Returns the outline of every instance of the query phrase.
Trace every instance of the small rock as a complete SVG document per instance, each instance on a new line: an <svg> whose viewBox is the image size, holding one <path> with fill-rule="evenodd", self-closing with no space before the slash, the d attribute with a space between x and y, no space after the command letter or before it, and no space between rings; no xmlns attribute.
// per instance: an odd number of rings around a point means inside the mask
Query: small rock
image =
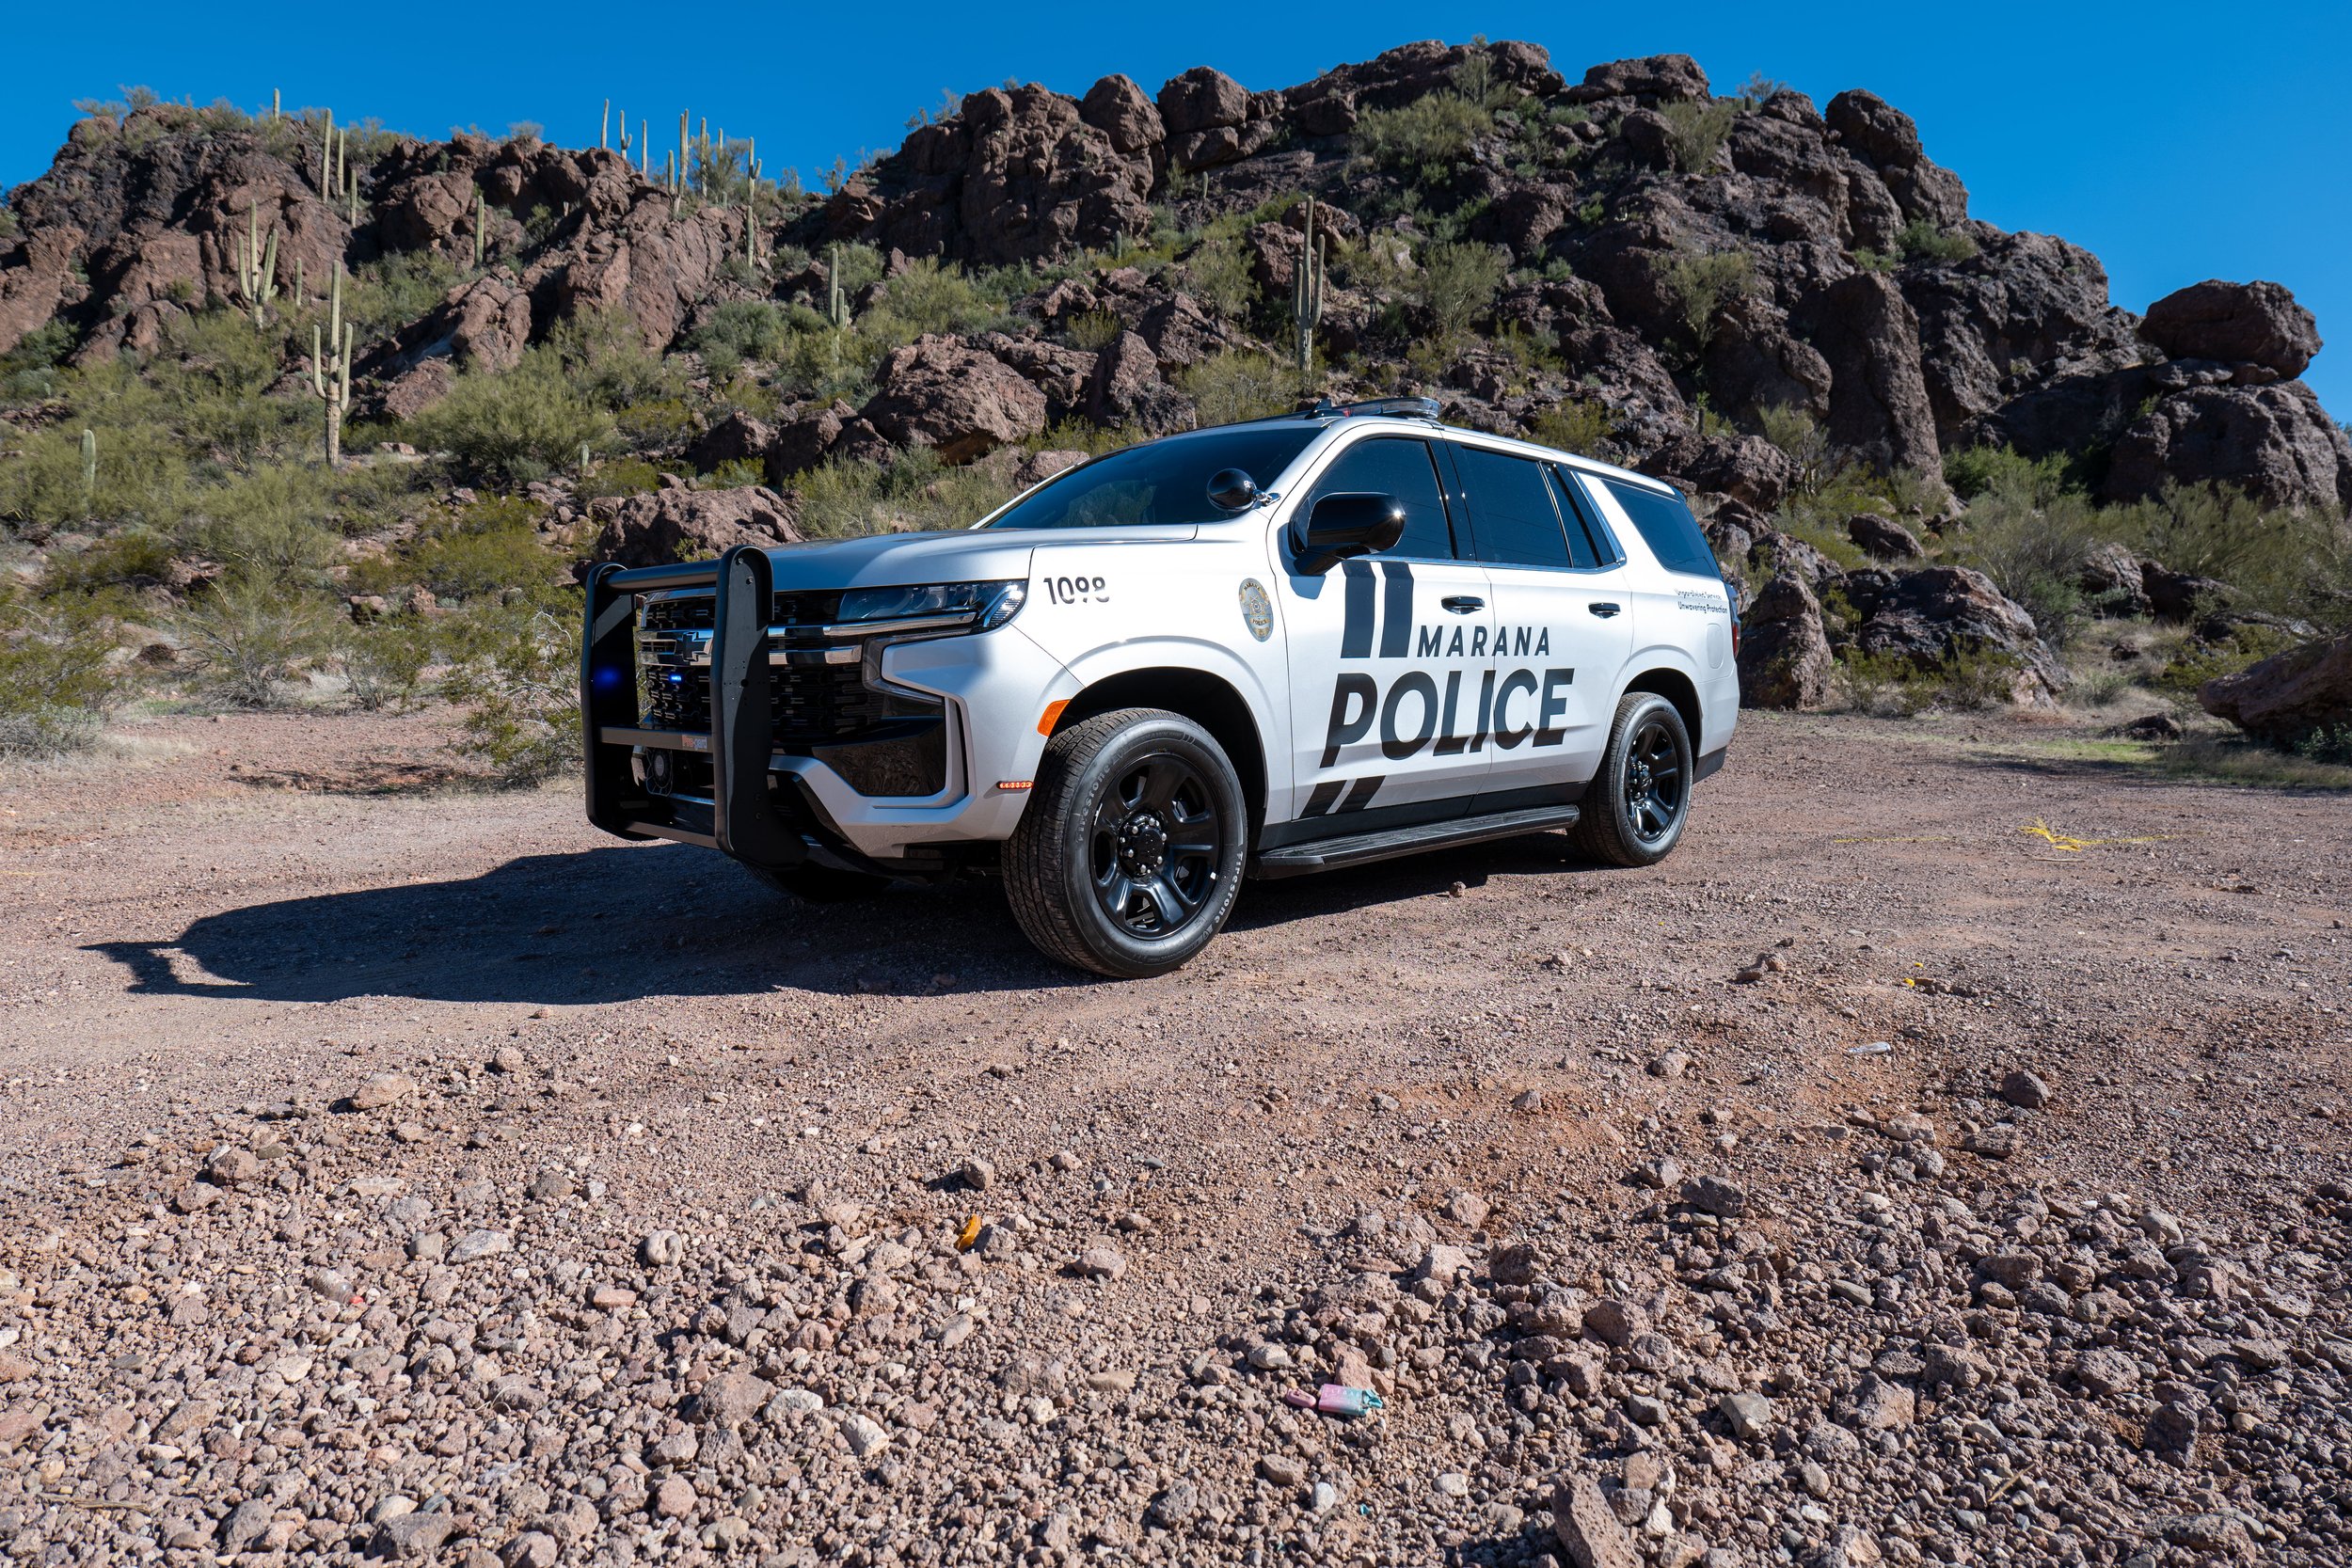
<svg viewBox="0 0 2352 1568"><path fill-rule="evenodd" d="M377 1526L369 1543L372 1556L395 1560L423 1560L435 1556L454 1528L454 1518L447 1512L410 1512L385 1520Z"/></svg>
<svg viewBox="0 0 2352 1568"><path fill-rule="evenodd" d="M1539 1090L1532 1088L1523 1091L1511 1101L1513 1110L1522 1113L1533 1113L1541 1110L1543 1103L1543 1098Z"/></svg>
<svg viewBox="0 0 2352 1568"><path fill-rule="evenodd" d="M1737 1218L1745 1212L1749 1197L1744 1188L1714 1176L1702 1176L1683 1184L1680 1195L1683 1202L1691 1208L1724 1218Z"/></svg>
<svg viewBox="0 0 2352 1568"><path fill-rule="evenodd" d="M2053 1096L2049 1085L2040 1077L2030 1070L2021 1069L2012 1070L2004 1077L1999 1088L2000 1099L2018 1108L2039 1111L2046 1107Z"/></svg>
<svg viewBox="0 0 2352 1568"><path fill-rule="evenodd" d="M646 1235L641 1242L639 1248L640 1259L649 1267L664 1267L675 1265L684 1257L685 1240L679 1233L672 1230L657 1230Z"/></svg>
<svg viewBox="0 0 2352 1568"><path fill-rule="evenodd" d="M1670 1156L1661 1156L1644 1162L1629 1173L1629 1179L1635 1186L1662 1191L1674 1189L1682 1180L1682 1168L1677 1161Z"/></svg>
<svg viewBox="0 0 2352 1568"><path fill-rule="evenodd" d="M692 1482L684 1477L673 1475L662 1480L655 1491L652 1501L653 1511L659 1518L681 1518L692 1513L697 1501Z"/></svg>
<svg viewBox="0 0 2352 1568"><path fill-rule="evenodd" d="M1619 1522L1596 1481L1581 1474L1558 1490L1552 1504L1555 1534L1573 1568L1640 1568L1643 1560L1631 1536Z"/></svg>
<svg viewBox="0 0 2352 1568"><path fill-rule="evenodd" d="M959 1180L965 1186L976 1191L986 1191L994 1185L996 1174L993 1162L976 1156L965 1161L955 1173Z"/></svg>
<svg viewBox="0 0 2352 1568"><path fill-rule="evenodd" d="M382 1108L412 1097L418 1089L417 1082L406 1073L389 1072L372 1076L349 1096L349 1103L353 1110L364 1112Z"/></svg>
<svg viewBox="0 0 2352 1568"><path fill-rule="evenodd" d="M1258 1464L1259 1474L1269 1482L1285 1489L1303 1484L1305 1474L1304 1461L1295 1456L1285 1454L1268 1454L1261 1457Z"/></svg>
<svg viewBox="0 0 2352 1568"><path fill-rule="evenodd" d="M512 1045L500 1048L494 1054L490 1063L491 1069L503 1075L517 1075L527 1071L529 1064L524 1053Z"/></svg>
<svg viewBox="0 0 2352 1568"><path fill-rule="evenodd" d="M1651 1060L1645 1068L1650 1076L1670 1081L1683 1078L1692 1065L1692 1057L1686 1053L1677 1048L1668 1050Z"/></svg>
<svg viewBox="0 0 2352 1568"><path fill-rule="evenodd" d="M513 1233L504 1230L476 1229L462 1237L449 1251L449 1260L453 1263L463 1263L507 1253L512 1250Z"/></svg>
<svg viewBox="0 0 2352 1568"><path fill-rule="evenodd" d="M1469 1271L1470 1264L1470 1255L1466 1248L1442 1244L1430 1245L1410 1274L1412 1281L1431 1280L1442 1286L1449 1284Z"/></svg>
<svg viewBox="0 0 2352 1568"><path fill-rule="evenodd" d="M561 1547L555 1538L547 1532L533 1529L518 1535L501 1551L500 1560L505 1568L553 1568L559 1559Z"/></svg>
<svg viewBox="0 0 2352 1568"><path fill-rule="evenodd" d="M231 1146L217 1150L207 1163L204 1171L205 1179L217 1186L233 1186L253 1180L261 1174L262 1164L258 1157L246 1148Z"/></svg>
<svg viewBox="0 0 2352 1568"><path fill-rule="evenodd" d="M1735 1434L1745 1440L1753 1441L1768 1437L1774 1424L1771 1401L1763 1395L1752 1392L1736 1392L1724 1395L1718 1402L1718 1407Z"/></svg>
<svg viewBox="0 0 2352 1568"><path fill-rule="evenodd" d="M1486 1201L1475 1194L1468 1191L1457 1191L1451 1196L1443 1211L1445 1216L1472 1229L1484 1225L1490 1212L1490 1208Z"/></svg>
<svg viewBox="0 0 2352 1568"><path fill-rule="evenodd" d="M885 1448L890 1440L888 1433L881 1425L863 1414L853 1413L842 1421L840 1430L853 1454L861 1460L868 1457Z"/></svg>
<svg viewBox="0 0 2352 1568"><path fill-rule="evenodd" d="M1470 1489L1469 1478L1461 1472L1450 1471L1438 1475L1435 1481L1435 1488L1441 1496L1452 1498L1460 1498L1468 1496Z"/></svg>
<svg viewBox="0 0 2352 1568"><path fill-rule="evenodd" d="M1116 1280L1123 1275L1127 1266L1123 1254L1108 1246L1095 1246L1084 1250L1073 1262L1074 1271L1082 1276L1098 1279Z"/></svg>

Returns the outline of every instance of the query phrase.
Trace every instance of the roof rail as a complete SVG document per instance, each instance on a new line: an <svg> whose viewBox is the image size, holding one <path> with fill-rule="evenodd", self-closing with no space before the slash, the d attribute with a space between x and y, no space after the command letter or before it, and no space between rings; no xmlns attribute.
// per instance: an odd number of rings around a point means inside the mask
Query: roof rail
<svg viewBox="0 0 2352 1568"><path fill-rule="evenodd" d="M1440 419L1440 405L1436 400L1424 397L1390 397L1350 404L1336 404L1327 399L1319 399L1311 405L1301 410L1300 417L1313 419L1340 417L1366 417L1382 416L1423 419L1435 422Z"/></svg>

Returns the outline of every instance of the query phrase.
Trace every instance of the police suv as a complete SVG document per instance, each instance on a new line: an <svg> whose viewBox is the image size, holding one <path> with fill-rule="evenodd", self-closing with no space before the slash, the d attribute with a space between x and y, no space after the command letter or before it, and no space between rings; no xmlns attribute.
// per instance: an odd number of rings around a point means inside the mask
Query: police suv
<svg viewBox="0 0 2352 1568"><path fill-rule="evenodd" d="M714 562L594 572L587 584L581 695L590 821L626 839L664 838L720 848L777 886L816 900L975 870L1000 873L1020 927L1049 957L1108 975L1142 977L1183 965L1222 927L1246 876L1279 877L1560 828L1590 857L1625 866L1655 863L1685 831L1695 784L1723 765L1738 708L1734 617L1710 551L1681 496L1667 483L1556 451L1439 423L1434 403L1392 399L1200 430L1116 451L1057 475L965 531L735 549Z"/></svg>

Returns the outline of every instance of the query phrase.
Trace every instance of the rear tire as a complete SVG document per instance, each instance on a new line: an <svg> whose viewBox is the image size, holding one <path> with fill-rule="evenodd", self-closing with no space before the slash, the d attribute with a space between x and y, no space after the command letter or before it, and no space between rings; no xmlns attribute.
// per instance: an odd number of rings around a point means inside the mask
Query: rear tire
<svg viewBox="0 0 2352 1568"><path fill-rule="evenodd" d="M1626 867L1648 866L1661 861L1677 846L1689 818L1694 770L1692 746L1679 711L1668 700L1654 693L1635 691L1621 699L1600 766L1586 791L1571 843L1589 859Z"/></svg>
<svg viewBox="0 0 2352 1568"><path fill-rule="evenodd" d="M1227 919L1239 888L1248 838L1245 800L1237 774L1217 742L1195 721L1166 710L1130 707L1089 718L1055 735L1045 751L1033 789L1004 855L1004 875L1009 905L1023 931L1041 953L1066 965L1114 977L1136 978L1168 973L1189 960L1212 940Z"/></svg>
<svg viewBox="0 0 2352 1568"><path fill-rule="evenodd" d="M890 886L888 878L805 863L787 869L773 870L745 865L746 871L768 887L811 904L825 905L847 903L875 896Z"/></svg>

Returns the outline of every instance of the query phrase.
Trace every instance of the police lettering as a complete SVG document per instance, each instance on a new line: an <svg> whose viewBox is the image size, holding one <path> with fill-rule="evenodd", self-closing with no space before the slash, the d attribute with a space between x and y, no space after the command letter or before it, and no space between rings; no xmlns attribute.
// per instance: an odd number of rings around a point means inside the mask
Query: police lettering
<svg viewBox="0 0 2352 1568"><path fill-rule="evenodd" d="M1359 672L1343 673L1335 682L1320 767L1327 769L1337 765L1343 749L1371 737L1376 720L1381 752L1391 762L1403 761L1430 747L1436 756L1481 752L1490 736L1500 750L1564 745L1573 668L1520 669L1502 674L1491 668L1481 672L1474 715L1464 714L1463 671L1447 671L1442 694L1430 673L1410 670L1399 675L1383 694L1374 677ZM1467 735L1457 727L1467 716L1473 725Z"/></svg>

